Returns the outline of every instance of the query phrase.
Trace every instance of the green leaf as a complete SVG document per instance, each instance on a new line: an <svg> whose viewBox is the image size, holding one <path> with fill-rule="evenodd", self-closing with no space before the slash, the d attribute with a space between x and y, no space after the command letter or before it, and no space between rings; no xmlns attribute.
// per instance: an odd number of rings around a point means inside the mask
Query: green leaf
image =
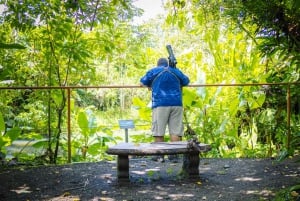
<svg viewBox="0 0 300 201"><path fill-rule="evenodd" d="M7 143L7 141L2 137L4 136L0 135L0 151L2 150L2 146L3 148Z"/></svg>
<svg viewBox="0 0 300 201"><path fill-rule="evenodd" d="M239 109L239 103L240 103L239 99L236 98L234 99L230 102L229 112L231 117L235 117L235 116L237 113Z"/></svg>
<svg viewBox="0 0 300 201"><path fill-rule="evenodd" d="M139 110L139 114L140 120L150 121L151 119L151 109L149 108L140 108Z"/></svg>
<svg viewBox="0 0 300 201"><path fill-rule="evenodd" d="M52 93L52 97L56 105L60 105L62 103L63 99L62 95L57 93Z"/></svg>
<svg viewBox="0 0 300 201"><path fill-rule="evenodd" d="M290 190L291 191L295 191L300 190L300 184L298 184L296 185L291 187Z"/></svg>
<svg viewBox="0 0 300 201"><path fill-rule="evenodd" d="M32 147L37 148L39 148L47 146L48 140L46 139L42 139L44 140L40 140L32 144Z"/></svg>
<svg viewBox="0 0 300 201"><path fill-rule="evenodd" d="M27 48L19 44L13 43L12 44L0 43L0 49L25 49Z"/></svg>
<svg viewBox="0 0 300 201"><path fill-rule="evenodd" d="M151 117L151 108L147 106L146 102L141 100L140 98L136 97L135 96L132 100L133 104L136 109L138 109L139 115L140 120L143 120L150 121Z"/></svg>
<svg viewBox="0 0 300 201"><path fill-rule="evenodd" d="M95 143L89 146L87 151L90 155L94 156L98 155L100 150L101 150L101 143Z"/></svg>
<svg viewBox="0 0 300 201"><path fill-rule="evenodd" d="M183 103L184 105L189 107L192 106L193 103L198 97L197 93L194 91L189 89L183 88Z"/></svg>
<svg viewBox="0 0 300 201"><path fill-rule="evenodd" d="M147 106L146 102L141 100L140 98L136 97L135 96L132 100L134 106L139 107L137 108L142 107L146 107Z"/></svg>
<svg viewBox="0 0 300 201"><path fill-rule="evenodd" d="M5 131L5 122L2 114L0 111L0 135L3 135L1 133Z"/></svg>
<svg viewBox="0 0 300 201"><path fill-rule="evenodd" d="M7 131L6 135L9 136L9 137L11 140L12 141L16 140L19 136L21 133L21 129L19 127L15 127Z"/></svg>
<svg viewBox="0 0 300 201"><path fill-rule="evenodd" d="M255 109L261 107L263 104L265 100L265 95L264 93L256 92L252 92L253 96L253 98L249 98L248 101L251 109Z"/></svg>
<svg viewBox="0 0 300 201"><path fill-rule="evenodd" d="M88 123L89 125L87 115L85 111L80 111L77 118L77 122L82 132L82 134L86 136L88 133Z"/></svg>
<svg viewBox="0 0 300 201"><path fill-rule="evenodd" d="M287 150L284 150L280 151L277 161L278 160L280 162L287 158L288 154L288 151Z"/></svg>
<svg viewBox="0 0 300 201"><path fill-rule="evenodd" d="M228 122L228 119L224 119L221 124L218 130L218 133L222 133L225 132L226 126Z"/></svg>
<svg viewBox="0 0 300 201"><path fill-rule="evenodd" d="M263 124L267 124L267 125L274 121L274 115L276 111L273 109L268 108L262 112L261 113L259 117L259 122Z"/></svg>

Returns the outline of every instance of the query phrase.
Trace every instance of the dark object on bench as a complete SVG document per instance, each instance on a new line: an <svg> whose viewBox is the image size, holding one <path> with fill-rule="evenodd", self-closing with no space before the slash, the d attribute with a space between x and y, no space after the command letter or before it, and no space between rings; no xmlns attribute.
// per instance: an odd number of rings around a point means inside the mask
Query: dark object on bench
<svg viewBox="0 0 300 201"><path fill-rule="evenodd" d="M129 155L143 156L148 155L167 155L184 154L183 164L182 169L185 174L190 178L192 178L199 175L199 167L200 159L199 152L206 152L211 149L210 145L199 143L181 141L179 142L171 142L149 143L121 143L111 147L107 151L107 153L113 155L118 155L117 164L117 176L120 181L129 181Z"/></svg>

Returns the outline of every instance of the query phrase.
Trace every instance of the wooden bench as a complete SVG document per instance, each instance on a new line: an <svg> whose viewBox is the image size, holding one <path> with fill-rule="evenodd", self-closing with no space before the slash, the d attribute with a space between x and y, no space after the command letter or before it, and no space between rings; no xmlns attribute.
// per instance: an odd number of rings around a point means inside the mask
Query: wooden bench
<svg viewBox="0 0 300 201"><path fill-rule="evenodd" d="M184 154L182 170L188 177L192 178L199 175L199 167L200 159L199 152L206 152L211 149L210 145L206 144L199 143L196 148L191 148L189 142L185 141L181 141L179 142L170 142L148 143L121 143L111 147L110 146L106 153L113 155L117 155L117 174L118 180L123 181L129 181L129 155L141 156L150 155L167 155Z"/></svg>

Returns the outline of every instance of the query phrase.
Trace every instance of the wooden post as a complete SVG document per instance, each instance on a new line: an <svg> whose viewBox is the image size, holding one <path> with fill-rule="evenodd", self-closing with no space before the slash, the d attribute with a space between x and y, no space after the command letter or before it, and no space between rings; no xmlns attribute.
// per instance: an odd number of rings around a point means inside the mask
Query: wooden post
<svg viewBox="0 0 300 201"><path fill-rule="evenodd" d="M122 182L128 182L129 180L129 159L128 155L118 155L117 164L117 176L119 181Z"/></svg>
<svg viewBox="0 0 300 201"><path fill-rule="evenodd" d="M193 152L192 152L185 154L184 153L183 164L182 168L183 174L184 174L190 178L195 178L199 177L199 167L200 161L199 152L197 151Z"/></svg>

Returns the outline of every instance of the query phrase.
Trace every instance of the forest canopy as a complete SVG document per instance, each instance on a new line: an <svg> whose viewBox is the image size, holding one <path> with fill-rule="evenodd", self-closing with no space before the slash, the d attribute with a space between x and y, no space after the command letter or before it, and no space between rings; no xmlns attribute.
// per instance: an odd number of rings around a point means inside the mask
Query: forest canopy
<svg viewBox="0 0 300 201"><path fill-rule="evenodd" d="M45 161L50 163L65 162L71 154L72 161L89 160L101 160L110 157L105 154L107 145L124 139L115 133L118 131L117 119L134 119L137 134L131 139L138 142L152 141L150 130L151 125L150 110L148 106L150 92L142 88L132 88L123 86L139 85L139 79L147 70L155 65L157 59L162 56L167 57L166 45L171 43L178 62L177 66L191 78L191 86L184 88L184 102L186 133L194 133L200 141L211 144L214 149L207 155L214 157L276 157L281 158L299 153L300 125L299 69L300 53L300 2L296 0L252 0L228 1L214 0L162 0L164 12L155 18L140 24L134 24L134 17L142 16L143 10L135 6L134 0L94 0L90 1L74 0L48 0L8 1L0 0L1 15L0 24L0 153L8 156L8 148L15 140L24 139L34 142L24 145L40 151L32 153L17 152L14 157L33 160L42 156ZM72 135L72 142L67 141L70 131ZM66 87L75 87L68 91Z"/></svg>

